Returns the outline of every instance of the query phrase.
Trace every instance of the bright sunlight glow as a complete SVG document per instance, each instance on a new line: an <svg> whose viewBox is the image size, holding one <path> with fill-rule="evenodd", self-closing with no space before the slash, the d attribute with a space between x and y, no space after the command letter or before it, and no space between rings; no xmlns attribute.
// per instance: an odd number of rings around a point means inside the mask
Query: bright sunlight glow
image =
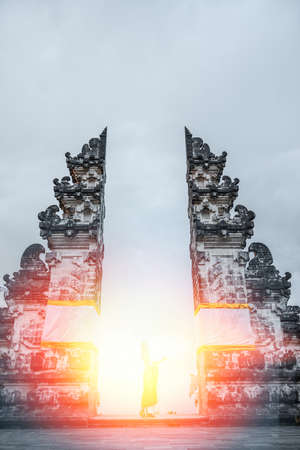
<svg viewBox="0 0 300 450"><path fill-rule="evenodd" d="M147 341L151 361L157 361L164 357L167 359L159 365L158 398L157 412L161 415L165 415L172 411L178 415L196 413L193 401L189 397L190 374L195 372L194 365L194 351L193 340L183 336L166 326L166 322L163 317L159 319L148 311L146 321L145 314L131 313L120 318L115 314L113 320L104 312L101 321L101 335L99 339L99 385L101 406L99 412L103 414L118 415L138 415L140 408L143 383L142 341Z"/></svg>

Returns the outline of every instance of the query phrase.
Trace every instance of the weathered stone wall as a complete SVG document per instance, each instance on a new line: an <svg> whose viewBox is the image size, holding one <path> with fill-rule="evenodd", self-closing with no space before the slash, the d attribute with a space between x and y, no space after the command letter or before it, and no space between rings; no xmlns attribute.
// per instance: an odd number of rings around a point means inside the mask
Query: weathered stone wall
<svg viewBox="0 0 300 450"><path fill-rule="evenodd" d="M41 237L47 240L49 252L40 244L33 244L25 250L21 259L20 270L11 276L4 275L6 308L0 308L0 416L76 415L85 415L95 414L99 403L98 380L98 356L97 349L80 346L68 348L41 348L41 340L48 300L77 302L83 300L93 303L96 309L100 311L100 299L102 274L104 201L106 132L106 128L99 138L91 139L76 157L66 154L66 158L71 177L64 177L61 181L54 179L54 194L60 206L52 205L39 214ZM40 258L45 253L45 259Z"/></svg>
<svg viewBox="0 0 300 450"><path fill-rule="evenodd" d="M187 174L189 200L190 236L190 254L191 258L195 313L202 303L249 304L251 324L255 337L255 351L213 351L197 352L197 362L198 372L193 382L200 414L227 417L255 416L284 418L300 416L300 307L287 305L290 295L290 273L281 276L274 265L270 250L263 244L253 242L245 252L246 240L252 237L255 214L242 205L236 205L232 214L233 203L238 194L238 179L231 180L228 176L222 176L227 154L223 152L221 156L215 156L201 138L194 137L186 128Z"/></svg>

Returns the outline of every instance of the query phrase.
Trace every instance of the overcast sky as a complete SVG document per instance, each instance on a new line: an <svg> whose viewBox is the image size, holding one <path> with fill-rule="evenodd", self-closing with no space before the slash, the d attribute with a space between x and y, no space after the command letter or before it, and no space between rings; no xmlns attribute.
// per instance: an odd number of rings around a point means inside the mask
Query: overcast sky
<svg viewBox="0 0 300 450"><path fill-rule="evenodd" d="M132 317L140 317L139 327L160 331L165 326L170 335L180 332L183 337L190 338L192 318L192 284L190 272L185 150L183 128L186 124L194 135L201 135L215 153L228 152L226 174L240 178L240 193L238 201L256 212L254 240L270 246L276 265L281 272L290 271L293 275L292 303L300 303L299 226L299 167L300 159L299 106L300 2L295 0L257 0L87 1L2 1L0 5L1 173L1 247L0 274L17 271L23 250L32 243L39 241L37 213L54 202L51 179L67 175L64 152L77 154L84 143L108 126L104 277L103 282L103 313L104 329L132 327Z"/></svg>

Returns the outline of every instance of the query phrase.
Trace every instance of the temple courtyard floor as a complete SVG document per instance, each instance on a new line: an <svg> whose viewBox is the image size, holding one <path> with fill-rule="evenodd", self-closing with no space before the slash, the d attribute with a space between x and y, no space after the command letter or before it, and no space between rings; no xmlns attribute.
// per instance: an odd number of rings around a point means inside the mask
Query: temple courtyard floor
<svg viewBox="0 0 300 450"><path fill-rule="evenodd" d="M101 449L110 450L145 449L152 450L156 449L197 450L216 449L237 450L241 449L266 450L300 450L300 426L251 426L245 427L241 426L235 427L211 426L165 426L157 425L157 426L81 428L68 427L64 428L0 428L0 449L6 450L13 449L29 449L66 450Z"/></svg>

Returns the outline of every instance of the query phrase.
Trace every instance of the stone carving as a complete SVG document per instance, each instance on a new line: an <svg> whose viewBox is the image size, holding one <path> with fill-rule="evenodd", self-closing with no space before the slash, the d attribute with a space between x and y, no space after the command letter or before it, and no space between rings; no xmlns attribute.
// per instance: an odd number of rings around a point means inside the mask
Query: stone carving
<svg viewBox="0 0 300 450"><path fill-rule="evenodd" d="M189 163L191 168L195 167L195 165L199 164L205 169L209 169L210 165L214 165L218 167L222 171L225 165L227 153L223 151L221 156L217 156L210 151L208 144L204 143L202 139L197 137L193 137L189 130L185 128L186 147L188 164Z"/></svg>
<svg viewBox="0 0 300 450"><path fill-rule="evenodd" d="M207 252L202 251L200 252L201 251L197 252L197 264L205 265L210 260L209 257L209 253Z"/></svg>
<svg viewBox="0 0 300 450"><path fill-rule="evenodd" d="M248 287L253 291L252 296L252 301L261 301L267 295L277 295L278 302L282 297L286 298L285 303L289 299L291 283L290 282L291 274L287 271L284 276L280 276L279 272L273 264L272 254L266 245L261 243L252 243L249 247L249 253L254 253L254 257L249 262L246 273L246 276L248 280Z"/></svg>
<svg viewBox="0 0 300 450"><path fill-rule="evenodd" d="M2 352L4 353L0 353L0 369L1 367L2 371L6 371L11 368L12 364L11 365L11 360L7 352Z"/></svg>
<svg viewBox="0 0 300 450"><path fill-rule="evenodd" d="M20 335L20 341L28 347L31 348L39 347L41 342L41 338L43 329L43 320L39 319L41 320L36 321L32 319L32 320L29 321L29 324L24 325L21 330Z"/></svg>
<svg viewBox="0 0 300 450"><path fill-rule="evenodd" d="M246 239L250 238L253 234L254 222L255 215L253 211L249 211L245 206L241 205L237 205L235 208L236 214L233 219L227 221L223 219L214 224L208 223L204 223L199 220L196 220L196 230L198 238L207 234L214 234L225 238L231 233L241 233L244 237L243 243L246 244Z"/></svg>
<svg viewBox="0 0 300 450"><path fill-rule="evenodd" d="M280 315L280 319L282 327L282 328L286 334L291 335L298 336L296 337L300 338L300 315L292 311L286 311L281 313Z"/></svg>
<svg viewBox="0 0 300 450"><path fill-rule="evenodd" d="M202 188L195 186L191 183L192 201L200 201L203 195L209 194L211 198L216 198L220 195L224 195L229 194L232 201L236 198L239 188L238 184L240 179L236 178L232 181L229 176L223 176L222 178L223 182L219 184L211 183L213 184L207 184L206 187Z"/></svg>
<svg viewBox="0 0 300 450"><path fill-rule="evenodd" d="M22 404L24 400L22 397L22 392L19 390L15 389L11 391L6 388L2 385L2 387L0 384L0 408L4 406L14 406Z"/></svg>
<svg viewBox="0 0 300 450"><path fill-rule="evenodd" d="M53 267L60 263L61 263L62 259L61 258L61 254L60 256L59 252L55 251L56 252L49 252L46 254L46 258L45 258L47 263L49 267Z"/></svg>
<svg viewBox="0 0 300 450"><path fill-rule="evenodd" d="M42 238L47 239L55 232L62 232L66 237L73 238L81 231L86 231L97 232L99 225L100 221L98 217L94 218L94 220L90 223L79 223L74 220L73 217L75 211L74 208L70 208L67 212L69 218L61 219L56 213L60 209L55 205L50 205L46 210L39 213L38 216L39 220L40 234Z"/></svg>
<svg viewBox="0 0 300 450"><path fill-rule="evenodd" d="M263 270L267 267L270 267L273 263L273 258L270 251L267 246L261 243L252 243L249 247L249 252L253 252L255 254L254 255L253 259L249 262L248 269L250 270L259 271Z"/></svg>
<svg viewBox="0 0 300 450"><path fill-rule="evenodd" d="M236 191L238 191L238 185L240 180L238 178L234 178L233 182L231 178L232 177L227 176L223 175L225 176L222 176L223 183L221 183L219 187L224 189L230 189Z"/></svg>
<svg viewBox="0 0 300 450"><path fill-rule="evenodd" d="M45 253L44 247L40 244L31 244L24 252L21 259L21 268L18 272L14 272L12 279L7 273L3 278L7 289L6 300L23 301L27 301L32 302L37 301L41 302L45 301L45 293L48 288L49 282L49 272L44 262L40 258L41 254Z"/></svg>
<svg viewBox="0 0 300 450"><path fill-rule="evenodd" d="M59 224L60 224L61 220L60 216L56 213L59 211L59 207L56 205L50 205L46 210L41 212L38 214L38 218L40 221L39 226L41 231L40 232L41 237L45 239L51 236L51 229L55 226Z"/></svg>
<svg viewBox="0 0 300 450"><path fill-rule="evenodd" d="M86 196L90 196L98 201L100 199L100 195L101 189L100 183L96 183L94 187L87 187L87 184L80 181L78 183L70 184L71 177L66 176L61 179L61 182L56 178L53 180L55 197L60 201L65 195L70 197L74 197L77 200L83 200Z"/></svg>
<svg viewBox="0 0 300 450"><path fill-rule="evenodd" d="M250 227L248 228L253 228L254 226L253 221L255 217L255 213L252 211L247 209L245 206L241 205L237 205L234 210L235 210L236 214L234 217L234 222L243 224L252 222ZM248 236L251 237L252 233Z"/></svg>
<svg viewBox="0 0 300 450"><path fill-rule="evenodd" d="M250 352L241 352L239 355L239 366L242 370L242 368L254 369L263 370L265 367L265 361L264 356L261 352L257 351L256 352L252 351Z"/></svg>
<svg viewBox="0 0 300 450"><path fill-rule="evenodd" d="M234 262L238 263L239 266L244 268L248 262L249 260L249 253L246 251L239 251L237 255L234 256Z"/></svg>
<svg viewBox="0 0 300 450"><path fill-rule="evenodd" d="M297 360L295 354L291 349L284 351L284 352L281 358L281 367L286 369L291 370L297 365Z"/></svg>
<svg viewBox="0 0 300 450"><path fill-rule="evenodd" d="M286 384L282 386L279 395L279 402L282 403L289 404L293 404L298 403L299 399L299 395L297 389L295 389L295 387L291 385Z"/></svg>
<svg viewBox="0 0 300 450"><path fill-rule="evenodd" d="M216 390L210 390L208 393L208 403L210 407L214 409L219 407L223 405L231 405L238 409L237 406L248 406L248 408L251 406L263 405L269 402L269 392L266 387L260 386L256 386L254 389L250 390L249 389L236 386L229 385L224 388L218 386Z"/></svg>
<svg viewBox="0 0 300 450"><path fill-rule="evenodd" d="M106 142L107 130L106 127L101 134L100 139L96 138L90 139L88 144L84 144L80 153L76 157L72 157L68 151L65 155L68 168L70 169L71 175L73 175L72 170L77 166L81 166L86 169L90 168L92 166L100 166L104 164L105 156Z"/></svg>
<svg viewBox="0 0 300 450"><path fill-rule="evenodd" d="M21 268L23 269L40 272L41 271L46 272L47 270L46 265L41 261L40 256L40 255L45 253L45 248L40 244L33 244L26 248L26 249L23 253L20 264Z"/></svg>
<svg viewBox="0 0 300 450"><path fill-rule="evenodd" d="M10 341L14 322L14 318L10 312L9 312L7 307L3 307L1 308L0 309L0 342L7 343L7 346ZM7 296L8 294L8 289L6 295Z"/></svg>
<svg viewBox="0 0 300 450"><path fill-rule="evenodd" d="M102 248L101 250L99 246L96 250L93 250L89 252L84 260L84 262L86 262L89 264L96 264L97 262L98 261L102 259L103 257L104 248Z"/></svg>
<svg viewBox="0 0 300 450"><path fill-rule="evenodd" d="M286 311L289 313L294 313L299 315L300 313L300 306L296 305L288 305Z"/></svg>

